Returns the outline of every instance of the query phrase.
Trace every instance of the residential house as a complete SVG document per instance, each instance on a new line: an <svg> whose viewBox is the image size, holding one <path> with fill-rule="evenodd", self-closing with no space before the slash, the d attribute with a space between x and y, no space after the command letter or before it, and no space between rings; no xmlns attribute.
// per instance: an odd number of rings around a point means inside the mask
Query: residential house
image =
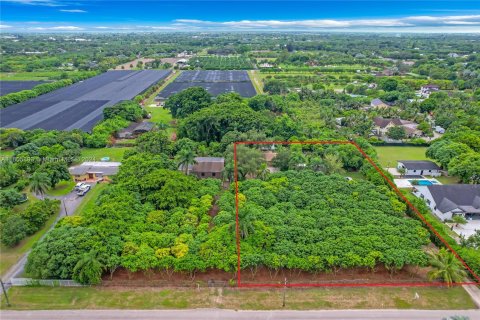
<svg viewBox="0 0 480 320"><path fill-rule="evenodd" d="M274 66L274 65L267 62L259 64L259 67L262 68L273 68Z"/></svg>
<svg viewBox="0 0 480 320"><path fill-rule="evenodd" d="M129 126L128 127L121 130L117 133L117 137L121 139L133 139L142 134L151 131L155 126L155 124L151 122L144 122L136 123L137 122L133 123Z"/></svg>
<svg viewBox="0 0 480 320"><path fill-rule="evenodd" d="M480 217L480 185L460 184L453 184L451 185L442 185L420 186L416 186L414 194L419 197L425 200L427 204L435 215L443 221L451 219L455 215L460 215L467 218Z"/></svg>
<svg viewBox="0 0 480 320"><path fill-rule="evenodd" d="M422 135L422 131L417 129L418 125L414 122L409 121L396 118L387 118L377 117L373 119L374 125L373 132L378 136L385 136L388 131L391 127L400 126L404 127L406 134L408 138L420 137Z"/></svg>
<svg viewBox="0 0 480 320"><path fill-rule="evenodd" d="M432 92L438 92L440 89L441 88L437 85L433 84L429 84L421 87L420 91L420 95L425 98L428 98Z"/></svg>
<svg viewBox="0 0 480 320"><path fill-rule="evenodd" d="M121 163L119 162L83 162L81 165L70 167L69 170L75 181L97 181L106 179L108 180L110 176L117 174Z"/></svg>
<svg viewBox="0 0 480 320"><path fill-rule="evenodd" d="M435 132L440 133L438 134L443 134L445 133L445 129L443 127L439 126L435 126Z"/></svg>
<svg viewBox="0 0 480 320"><path fill-rule="evenodd" d="M441 176L441 168L435 163L431 161L423 161L401 160L397 160L397 169L405 169L405 175L418 175L437 176Z"/></svg>
<svg viewBox="0 0 480 320"><path fill-rule="evenodd" d="M380 99L376 98L371 101L370 106L374 108L386 108L390 107L389 105L384 102Z"/></svg>
<svg viewBox="0 0 480 320"><path fill-rule="evenodd" d="M199 178L214 178L221 179L225 164L224 165L225 160L221 157L195 157L195 164L189 166L189 173L195 175ZM180 165L179 170L183 171L184 167Z"/></svg>

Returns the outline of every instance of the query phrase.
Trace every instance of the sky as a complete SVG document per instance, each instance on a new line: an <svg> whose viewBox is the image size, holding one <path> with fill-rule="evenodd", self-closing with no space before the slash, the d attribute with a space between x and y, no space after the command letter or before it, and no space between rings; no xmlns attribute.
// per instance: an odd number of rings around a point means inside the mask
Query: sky
<svg viewBox="0 0 480 320"><path fill-rule="evenodd" d="M340 32L453 33L480 33L480 0L425 0L421 1L409 0L376 0L274 1L181 1L171 1L85 0L0 0L0 33L35 32L51 33L56 32L151 32L258 31Z"/></svg>

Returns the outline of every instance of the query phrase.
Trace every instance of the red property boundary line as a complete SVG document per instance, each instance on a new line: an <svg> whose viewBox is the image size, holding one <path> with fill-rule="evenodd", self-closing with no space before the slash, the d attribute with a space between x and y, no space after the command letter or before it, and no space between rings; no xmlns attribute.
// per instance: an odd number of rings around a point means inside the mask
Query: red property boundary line
<svg viewBox="0 0 480 320"><path fill-rule="evenodd" d="M466 263L449 244L440 235L418 210L400 191L397 187L382 171L375 163L360 147L355 141L346 141L326 140L324 141L246 141L234 142L234 171L235 193L236 225L237 268L237 287L246 288L285 287L426 287L445 286L445 283L435 282L421 282L399 283L354 283L350 284L346 283L289 283L285 284L277 283L267 283L245 284L241 284L241 260L240 243L238 193L239 195L238 180L237 145L273 145L271 144L284 145L298 144L307 145L334 145L349 144L355 146L363 156L376 170L392 188L396 193L415 213L422 221L454 255L478 282L460 282L451 284L456 286L465 285L480 285L480 278Z"/></svg>

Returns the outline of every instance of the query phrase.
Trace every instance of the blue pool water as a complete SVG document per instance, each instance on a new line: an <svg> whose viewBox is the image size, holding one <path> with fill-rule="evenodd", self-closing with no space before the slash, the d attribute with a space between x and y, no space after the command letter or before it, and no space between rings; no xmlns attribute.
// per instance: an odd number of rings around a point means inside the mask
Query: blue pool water
<svg viewBox="0 0 480 320"><path fill-rule="evenodd" d="M436 184L436 183L429 180L409 180L409 182L413 185L414 183L412 182L416 181L419 183L416 185L425 186L429 186L435 184Z"/></svg>

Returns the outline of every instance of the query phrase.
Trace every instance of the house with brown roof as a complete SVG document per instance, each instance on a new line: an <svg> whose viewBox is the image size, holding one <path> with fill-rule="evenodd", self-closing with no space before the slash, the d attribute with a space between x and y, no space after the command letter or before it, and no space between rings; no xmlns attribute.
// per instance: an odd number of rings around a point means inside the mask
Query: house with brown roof
<svg viewBox="0 0 480 320"><path fill-rule="evenodd" d="M389 105L384 102L380 99L376 98L371 101L370 106L374 108L386 108L390 107Z"/></svg>
<svg viewBox="0 0 480 320"><path fill-rule="evenodd" d="M422 135L422 131L417 129L418 125L417 123L410 121L404 120L397 118L389 118L377 117L373 119L374 125L373 132L378 136L385 136L389 129L393 127L400 126L404 127L407 137L411 138L415 137L419 137Z"/></svg>
<svg viewBox="0 0 480 320"><path fill-rule="evenodd" d="M195 164L189 166L188 170L190 174L194 174L199 178L212 178L221 179L225 164L224 165L225 160L221 157L195 157ZM180 165L179 170L184 171L184 167Z"/></svg>

